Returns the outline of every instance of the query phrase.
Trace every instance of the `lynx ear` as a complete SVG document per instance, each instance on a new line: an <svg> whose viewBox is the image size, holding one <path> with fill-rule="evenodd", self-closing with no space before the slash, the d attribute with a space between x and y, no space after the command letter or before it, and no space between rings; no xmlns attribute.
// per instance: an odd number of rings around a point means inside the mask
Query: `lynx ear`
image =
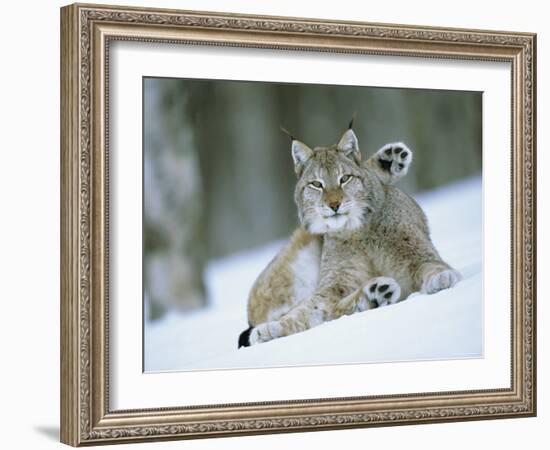
<svg viewBox="0 0 550 450"><path fill-rule="evenodd" d="M351 158L359 165L361 161L361 153L359 148L358 139L353 131L350 127L342 136L337 146L339 150L343 152L346 156Z"/></svg>
<svg viewBox="0 0 550 450"><path fill-rule="evenodd" d="M295 167L295 171L298 176L302 174L304 164L310 159L313 154L313 150L303 143L293 138L291 146L292 155Z"/></svg>

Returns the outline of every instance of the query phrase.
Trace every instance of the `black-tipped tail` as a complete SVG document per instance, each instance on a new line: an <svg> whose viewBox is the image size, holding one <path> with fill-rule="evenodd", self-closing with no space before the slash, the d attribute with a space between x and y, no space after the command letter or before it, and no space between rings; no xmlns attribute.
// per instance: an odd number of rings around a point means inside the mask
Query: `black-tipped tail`
<svg viewBox="0 0 550 450"><path fill-rule="evenodd" d="M239 335L238 344L238 348L251 346L250 345L249 337L253 327L249 327L249 328L245 330Z"/></svg>

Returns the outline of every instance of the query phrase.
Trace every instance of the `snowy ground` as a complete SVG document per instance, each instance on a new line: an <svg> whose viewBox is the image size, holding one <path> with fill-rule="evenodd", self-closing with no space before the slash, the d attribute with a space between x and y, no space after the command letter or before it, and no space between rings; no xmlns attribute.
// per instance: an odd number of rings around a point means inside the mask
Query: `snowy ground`
<svg viewBox="0 0 550 450"><path fill-rule="evenodd" d="M255 279L281 246L280 242L213 262L207 267L206 284L210 294L210 307L190 314L173 312L157 321L144 323L144 366L146 371L162 371L228 368L245 368L302 365L375 362L482 357L482 201L481 178L474 178L447 186L438 190L415 196L428 216L432 232L432 238L442 257L463 274L463 281L453 288L430 296L415 294L398 304L341 318L321 325L305 332L251 347L237 349L238 335L247 327L246 306L248 292Z"/></svg>

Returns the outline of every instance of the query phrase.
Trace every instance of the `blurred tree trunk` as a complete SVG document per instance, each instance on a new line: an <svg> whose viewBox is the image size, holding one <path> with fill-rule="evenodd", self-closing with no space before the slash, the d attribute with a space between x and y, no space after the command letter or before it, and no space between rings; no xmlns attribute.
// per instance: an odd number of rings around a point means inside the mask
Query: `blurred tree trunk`
<svg viewBox="0 0 550 450"><path fill-rule="evenodd" d="M205 304L206 300L202 278L204 266L204 216L202 208L203 196L197 153L194 146L193 131L180 106L184 101L173 83L158 84L156 80L146 79L144 93L144 247L145 255L144 261L144 284L147 296L151 303L149 309L152 318L162 315L165 308L191 309Z"/></svg>

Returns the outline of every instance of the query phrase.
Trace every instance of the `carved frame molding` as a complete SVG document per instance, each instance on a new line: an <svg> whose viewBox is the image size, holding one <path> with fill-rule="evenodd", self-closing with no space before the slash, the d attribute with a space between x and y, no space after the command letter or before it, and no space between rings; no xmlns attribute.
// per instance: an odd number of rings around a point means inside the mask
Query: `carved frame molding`
<svg viewBox="0 0 550 450"><path fill-rule="evenodd" d="M134 441L318 430L340 428L529 416L536 415L536 248L535 96L536 35L532 34L319 20L74 4L61 9L61 335L61 441L74 446ZM264 402L237 405L185 406L171 409L116 411L109 410L108 367L108 229L109 225L108 168L108 89L109 45L114 40L125 40L282 49L458 59L508 61L512 68L512 249L512 387L508 389L333 399L314 399L306 401Z"/></svg>

